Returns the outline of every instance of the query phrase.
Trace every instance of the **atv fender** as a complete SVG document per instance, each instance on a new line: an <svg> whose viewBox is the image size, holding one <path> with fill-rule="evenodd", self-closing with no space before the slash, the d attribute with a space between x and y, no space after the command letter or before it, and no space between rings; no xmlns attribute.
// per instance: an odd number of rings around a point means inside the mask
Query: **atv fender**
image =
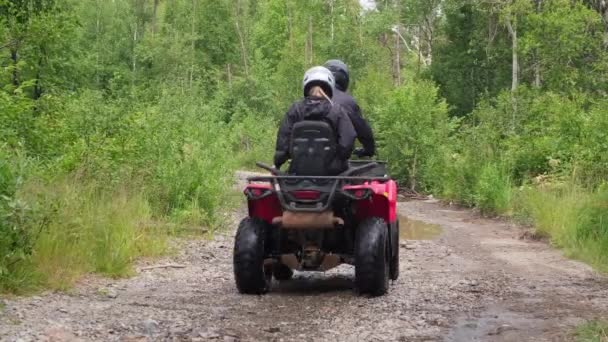
<svg viewBox="0 0 608 342"><path fill-rule="evenodd" d="M351 191L359 189L368 189L372 191L372 193L368 199L360 200L356 202L356 217L358 221L362 221L367 218L372 217L379 217L384 219L389 224L395 223L397 219L396 209L397 197L397 186L395 181L391 180L390 181L381 183L379 182L371 182L370 184L347 186L343 189L346 190Z"/></svg>
<svg viewBox="0 0 608 342"><path fill-rule="evenodd" d="M277 196L274 192L270 184L249 184L244 192L248 199L248 209L249 217L255 217L260 219L269 224L273 224L273 219L277 217L281 217L283 213L282 208Z"/></svg>

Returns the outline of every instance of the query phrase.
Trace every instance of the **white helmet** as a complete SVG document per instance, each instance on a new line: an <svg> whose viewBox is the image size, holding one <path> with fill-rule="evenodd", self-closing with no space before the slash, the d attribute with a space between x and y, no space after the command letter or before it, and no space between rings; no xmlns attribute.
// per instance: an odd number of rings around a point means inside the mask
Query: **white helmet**
<svg viewBox="0 0 608 342"><path fill-rule="evenodd" d="M320 86L327 95L330 99L333 95L335 84L335 78L330 70L322 66L316 66L307 70L304 75L303 82L303 88L304 96L307 96L309 89L313 86Z"/></svg>

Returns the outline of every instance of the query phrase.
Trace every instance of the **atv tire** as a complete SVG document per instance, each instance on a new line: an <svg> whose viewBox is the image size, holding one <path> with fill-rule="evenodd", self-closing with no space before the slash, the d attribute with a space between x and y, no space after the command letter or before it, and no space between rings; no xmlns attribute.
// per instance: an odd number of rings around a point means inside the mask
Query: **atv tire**
<svg viewBox="0 0 608 342"><path fill-rule="evenodd" d="M279 263L275 263L273 266L273 274L275 279L279 281L285 281L290 280L293 276L293 270L289 268L289 267L283 264Z"/></svg>
<svg viewBox="0 0 608 342"><path fill-rule="evenodd" d="M373 296L378 296L383 295L388 291L389 281L389 232L386 222L380 218L374 217L365 220L358 227L355 245L355 284L358 290L362 294L369 294Z"/></svg>
<svg viewBox="0 0 608 342"><path fill-rule="evenodd" d="M234 274L237 288L240 293L249 294L263 294L267 292L269 288L269 278L264 266L265 253L264 248L266 222L255 218L245 218L241 222L238 228L235 240L233 259Z"/></svg>
<svg viewBox="0 0 608 342"><path fill-rule="evenodd" d="M397 280L399 276L399 256L400 252L399 239L400 228L399 225L399 221L397 220L394 226L390 227L390 241L391 249L390 247L391 257L389 267L389 276L391 280Z"/></svg>

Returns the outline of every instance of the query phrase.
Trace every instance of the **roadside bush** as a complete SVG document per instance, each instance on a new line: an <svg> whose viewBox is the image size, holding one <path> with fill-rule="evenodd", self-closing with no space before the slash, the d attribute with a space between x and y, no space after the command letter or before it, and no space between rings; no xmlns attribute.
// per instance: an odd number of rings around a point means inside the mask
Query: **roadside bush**
<svg viewBox="0 0 608 342"><path fill-rule="evenodd" d="M477 182L474 188L474 202L476 207L479 208L482 214L497 214L502 215L508 213L511 207L511 182L508 174L504 167L494 164L486 164L481 169L478 176Z"/></svg>
<svg viewBox="0 0 608 342"><path fill-rule="evenodd" d="M441 180L445 150L441 147L448 141L449 134L455 127L455 121L449 119L447 106L444 100L439 99L437 89L431 82L424 81L408 83L394 90L389 97L386 104L380 108L375 120L376 132L380 132L377 139L380 150L380 156L388 161L390 166L393 177L407 184L411 189L427 191L433 188Z"/></svg>
<svg viewBox="0 0 608 342"><path fill-rule="evenodd" d="M23 157L17 153L11 153L4 147L0 145L0 292L4 283L11 283L12 274L19 269L19 263L26 259L31 252L32 248L32 238L28 229L28 225L30 220L30 208L28 204L16 197L16 192L22 182L23 173L27 165Z"/></svg>
<svg viewBox="0 0 608 342"><path fill-rule="evenodd" d="M576 171L580 181L586 185L592 187L608 179L608 101L604 100L593 104L589 110L583 118L582 129L582 136L576 146Z"/></svg>
<svg viewBox="0 0 608 342"><path fill-rule="evenodd" d="M593 189L604 175L602 153L606 145L602 140L608 127L604 124L607 116L604 107L596 105L589 106L576 95L566 98L547 92L542 93L533 89L522 88L513 97L507 91L492 101L482 101L450 141L450 152L446 153L447 157L445 173L438 185L441 194L448 199L467 205L479 207L483 212L504 214L509 212L509 187L525 184L532 180L550 178L557 180L575 177L577 182L583 181L586 187Z"/></svg>
<svg viewBox="0 0 608 342"><path fill-rule="evenodd" d="M232 153L238 156L238 164L245 169L249 169L256 170L255 162L264 162L272 164L272 160L274 152L276 136L278 128L278 123L271 117L261 118L257 115L242 117L234 123L231 128Z"/></svg>
<svg viewBox="0 0 608 342"><path fill-rule="evenodd" d="M475 195L474 191L477 180L477 171L476 166L468 156L456 153L452 153L447 159L445 172L443 176L440 180L439 188L441 197L451 201L469 206L474 206L475 202Z"/></svg>
<svg viewBox="0 0 608 342"><path fill-rule="evenodd" d="M169 232L164 223L168 220L196 227L216 227L224 217L221 213L228 208L233 172L240 160L261 152L256 145L268 129L259 121L242 119L231 124L222 122L192 94L182 95L168 89L166 97L155 103L111 99L100 92L88 91L45 102L47 112L35 118L46 123L53 117L53 124L63 129L50 135L40 135L50 143L40 142L38 169L27 166L31 159L0 147L0 291L22 292L40 286L65 290L84 273L96 272L115 277L129 274L133 260L138 256L159 254L165 250L164 241ZM248 150L240 151L237 141L247 135L252 142Z"/></svg>

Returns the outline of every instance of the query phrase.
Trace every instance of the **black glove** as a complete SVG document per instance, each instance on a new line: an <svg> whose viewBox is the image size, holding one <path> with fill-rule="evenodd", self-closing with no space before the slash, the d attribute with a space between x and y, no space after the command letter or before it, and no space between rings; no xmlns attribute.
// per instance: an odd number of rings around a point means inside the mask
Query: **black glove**
<svg viewBox="0 0 608 342"><path fill-rule="evenodd" d="M360 147L358 148L356 148L353 152L354 155L360 158L363 157L371 157L371 153L370 155L364 148Z"/></svg>
<svg viewBox="0 0 608 342"><path fill-rule="evenodd" d="M276 151L273 159L274 165L276 169L280 169L282 165L286 162L288 158L285 152L283 151Z"/></svg>

